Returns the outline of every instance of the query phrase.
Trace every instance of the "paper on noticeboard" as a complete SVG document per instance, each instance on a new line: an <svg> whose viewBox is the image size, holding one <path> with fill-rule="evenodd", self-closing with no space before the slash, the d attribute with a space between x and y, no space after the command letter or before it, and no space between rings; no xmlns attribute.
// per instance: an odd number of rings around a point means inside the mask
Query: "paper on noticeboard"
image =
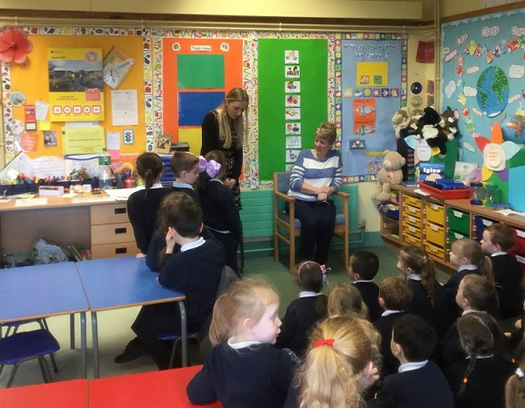
<svg viewBox="0 0 525 408"><path fill-rule="evenodd" d="M115 90L111 91L112 117L112 126L138 125L138 116L137 93L137 89L131 90Z"/></svg>
<svg viewBox="0 0 525 408"><path fill-rule="evenodd" d="M100 153L105 146L105 137L104 128L100 125L95 127L81 128L73 128L63 127L63 155L73 154Z"/></svg>

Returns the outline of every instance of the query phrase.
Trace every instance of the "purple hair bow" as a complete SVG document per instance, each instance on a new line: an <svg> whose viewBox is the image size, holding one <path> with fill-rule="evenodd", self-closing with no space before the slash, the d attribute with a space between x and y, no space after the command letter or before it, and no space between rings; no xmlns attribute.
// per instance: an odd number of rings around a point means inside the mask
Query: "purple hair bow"
<svg viewBox="0 0 525 408"><path fill-rule="evenodd" d="M199 156L199 160L198 167L199 173L205 172L212 178L214 178L219 172L221 168L221 164L216 162L215 160L211 160L208 162L203 156Z"/></svg>

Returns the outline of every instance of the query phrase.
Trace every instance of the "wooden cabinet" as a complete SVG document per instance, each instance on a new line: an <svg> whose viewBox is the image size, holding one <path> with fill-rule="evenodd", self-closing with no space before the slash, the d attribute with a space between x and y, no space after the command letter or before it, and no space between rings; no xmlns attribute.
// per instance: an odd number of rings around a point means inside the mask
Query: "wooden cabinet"
<svg viewBox="0 0 525 408"><path fill-rule="evenodd" d="M128 218L126 202L115 203L102 205L95 205L90 208L91 226L91 248L92 258L95 259L130 255L138 253L138 251L134 237L133 230Z"/></svg>
<svg viewBox="0 0 525 408"><path fill-rule="evenodd" d="M449 272L457 270L449 261L449 254L452 243L456 240L466 238L480 240L484 229L493 222L503 222L511 226L516 232L516 243L512 250L516 255L518 262L522 263L525 271L525 216L513 215L506 216L495 212L494 208L479 206L473 206L468 199L439 200L433 197L420 195L410 188L398 185L392 187L396 198L395 202L399 205L399 222L395 223L385 213L381 212L381 231L385 244L397 250L404 245L412 245L424 247L430 257L438 263L444 271Z"/></svg>

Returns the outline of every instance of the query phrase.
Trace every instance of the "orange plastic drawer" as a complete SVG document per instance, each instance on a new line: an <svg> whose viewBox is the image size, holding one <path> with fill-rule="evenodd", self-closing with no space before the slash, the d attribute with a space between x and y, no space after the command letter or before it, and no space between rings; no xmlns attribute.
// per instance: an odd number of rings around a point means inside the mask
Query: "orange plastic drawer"
<svg viewBox="0 0 525 408"><path fill-rule="evenodd" d="M424 246L426 251L426 252L439 258L443 260L444 260L444 249L430 243L426 242Z"/></svg>
<svg viewBox="0 0 525 408"><path fill-rule="evenodd" d="M410 215L416 217L421 218L421 209L418 207L412 206L405 203L403 206L404 215Z"/></svg>
<svg viewBox="0 0 525 408"><path fill-rule="evenodd" d="M408 195L403 195L403 199L404 203L412 206L419 207L420 207L421 203L421 199L419 198Z"/></svg>
<svg viewBox="0 0 525 408"><path fill-rule="evenodd" d="M426 220L443 226L445 219L445 213L444 206L439 204L434 203L430 203L426 202L425 207L426 216L425 218Z"/></svg>
<svg viewBox="0 0 525 408"><path fill-rule="evenodd" d="M418 217L411 215L407 213L404 213L403 218L404 224L406 224L414 226L420 228L421 226L421 219Z"/></svg>
<svg viewBox="0 0 525 408"><path fill-rule="evenodd" d="M421 237L421 229L417 227L415 227L411 225L407 225L403 227L403 233L405 234L409 234L416 237Z"/></svg>
<svg viewBox="0 0 525 408"><path fill-rule="evenodd" d="M426 240L430 242L439 246L443 247L445 242L445 236L443 227L439 225L430 222L425 224Z"/></svg>
<svg viewBox="0 0 525 408"><path fill-rule="evenodd" d="M403 234L403 237L406 244L410 245L419 246L417 247L421 246L421 242L420 237L415 237L409 234Z"/></svg>

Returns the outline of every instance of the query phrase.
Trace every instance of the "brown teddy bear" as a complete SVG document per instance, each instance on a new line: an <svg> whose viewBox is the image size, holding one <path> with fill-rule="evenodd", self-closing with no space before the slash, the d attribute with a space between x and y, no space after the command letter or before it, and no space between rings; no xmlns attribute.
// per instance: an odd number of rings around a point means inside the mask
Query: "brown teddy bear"
<svg viewBox="0 0 525 408"><path fill-rule="evenodd" d="M391 184L399 184L403 179L402 167L407 161L398 152L386 150L384 152L383 167L378 171L377 178L376 191L372 194L372 198L380 201L381 202L388 202L390 199Z"/></svg>

